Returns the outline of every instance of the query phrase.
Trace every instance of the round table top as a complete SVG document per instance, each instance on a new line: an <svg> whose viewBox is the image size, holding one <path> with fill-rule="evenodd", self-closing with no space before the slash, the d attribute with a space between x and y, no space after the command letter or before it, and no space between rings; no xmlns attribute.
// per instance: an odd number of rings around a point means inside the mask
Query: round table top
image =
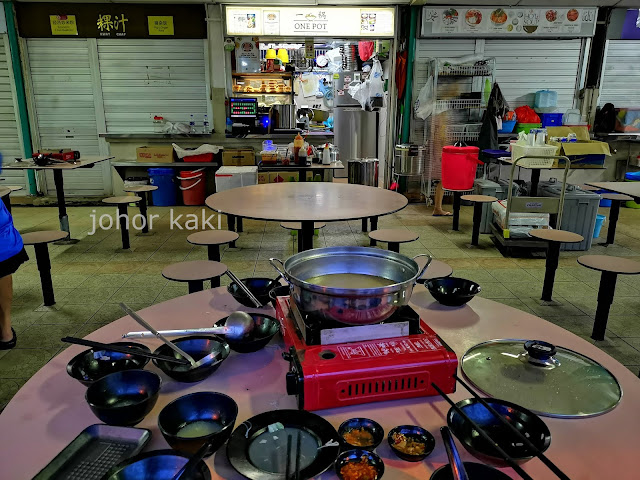
<svg viewBox="0 0 640 480"><path fill-rule="evenodd" d="M322 182L284 182L276 184L264 184L235 188L211 195L206 200L206 205L217 212L260 220L285 221L339 221L386 215L403 209L408 203L407 198L400 194L379 188L353 184Z"/></svg>
<svg viewBox="0 0 640 480"><path fill-rule="evenodd" d="M600 194L603 199L615 201L632 201L633 197L623 194L610 192L606 192Z"/></svg>
<svg viewBox="0 0 640 480"><path fill-rule="evenodd" d="M230 243L238 239L239 237L238 233L226 230L207 230L190 234L187 238L187 242L197 245L218 245Z"/></svg>
<svg viewBox="0 0 640 480"><path fill-rule="evenodd" d="M562 230L550 229L533 229L529 231L529 235L544 240L551 242L568 243L578 243L583 241L584 237L576 233Z"/></svg>
<svg viewBox="0 0 640 480"><path fill-rule="evenodd" d="M419 235L407 229L401 228L396 229L382 229L371 231L368 236L373 240L390 243L403 243L415 241L419 238Z"/></svg>
<svg viewBox="0 0 640 480"><path fill-rule="evenodd" d="M25 245L31 245L43 243L49 243L61 240L66 238L70 235L68 232L60 231L37 231L35 232L21 233L22 240Z"/></svg>
<svg viewBox="0 0 640 480"><path fill-rule="evenodd" d="M463 307L453 308L437 304L421 284L414 288L411 304L435 332L461 357L471 347L481 342L496 338L542 339L581 353L599 362L617 377L625 394L616 409L601 416L571 420L542 417L552 435L551 446L545 454L571 478L583 480L610 478L620 480L637 478L637 441L640 428L640 382L634 374L597 347L560 327L527 313L477 296ZM0 416L0 461L3 479L31 479L41 469L86 427L99 422L83 399L87 388L66 374L66 363L86 348L72 345L61 352L36 373L16 394ZM233 397L239 408L236 426L256 414L271 410L296 408L295 398L286 394L285 377L290 365L280 357L284 349L278 334L267 347L257 352L246 354L231 353L216 373L199 383L181 383L171 380L150 362L145 368L161 375L163 383L158 401L148 416L136 426L153 432L145 451L169 448L157 426L159 411L175 398L197 391L220 391ZM449 405L437 396L365 404L317 411L336 428L344 421L353 417L367 417L379 422L386 432L399 424L417 424L429 430L436 438L436 448L425 462L409 463L396 458L385 440L376 451L384 459L387 478L397 480L423 480L448 460L438 429L445 424ZM206 327L237 310L253 312L258 310L240 306L223 287L181 297L143 309L140 314L157 329ZM88 335L88 339L105 342L120 341L122 333L141 329L133 319L124 317ZM206 460L214 480L240 480L244 478L229 465L224 446ZM535 459L521 466L534 479L551 479L554 475L539 461ZM459 385L456 392L450 395L456 402L471 396ZM137 340L154 350L161 343L154 339ZM315 480L334 480L336 475L330 469ZM459 448L461 459L475 461L464 449ZM501 470L513 478L520 478L509 468ZM274 316L273 308L269 306L259 311Z"/></svg>
<svg viewBox="0 0 640 480"><path fill-rule="evenodd" d="M640 262L635 261L625 258L603 255L584 255L577 258L578 263L588 268L600 271L605 271L620 274L627 274L631 275L640 274Z"/></svg>
<svg viewBox="0 0 640 480"><path fill-rule="evenodd" d="M102 203L113 204L125 204L138 202L142 200L141 197L135 196L121 196L117 197L110 197L102 199Z"/></svg>
<svg viewBox="0 0 640 480"><path fill-rule="evenodd" d="M597 187L592 186L584 184L580 185L579 184L579 188L586 191L596 191L600 189Z"/></svg>
<svg viewBox="0 0 640 480"><path fill-rule="evenodd" d="M207 280L211 278L215 278L227 273L228 267L224 264L219 262L207 260L196 260L194 261L187 261L176 263L169 265L163 269L162 274L167 279L180 282L199 281Z"/></svg>
<svg viewBox="0 0 640 480"><path fill-rule="evenodd" d="M154 191L158 189L158 186L154 185L141 185L137 186L133 186L125 187L124 190L126 192L138 193L141 192L147 192Z"/></svg>
<svg viewBox="0 0 640 480"><path fill-rule="evenodd" d="M489 203L499 200L495 197L486 195L479 195L472 194L468 195L464 195L460 197L462 198L460 199L473 202L478 203Z"/></svg>
<svg viewBox="0 0 640 480"><path fill-rule="evenodd" d="M446 277L450 276L453 272L453 268L445 262L435 259L433 259L430 264L426 271L420 279L425 281L430 279ZM419 257L415 260L418 265L420 271L426 263L427 257Z"/></svg>
<svg viewBox="0 0 640 480"><path fill-rule="evenodd" d="M11 191L8 187L0 186L0 198L4 197L10 194L11 192Z"/></svg>
<svg viewBox="0 0 640 480"><path fill-rule="evenodd" d="M302 226L301 222L281 222L280 225L283 228L291 230L301 230ZM314 222L314 229L320 229L325 227L326 226L326 222Z"/></svg>

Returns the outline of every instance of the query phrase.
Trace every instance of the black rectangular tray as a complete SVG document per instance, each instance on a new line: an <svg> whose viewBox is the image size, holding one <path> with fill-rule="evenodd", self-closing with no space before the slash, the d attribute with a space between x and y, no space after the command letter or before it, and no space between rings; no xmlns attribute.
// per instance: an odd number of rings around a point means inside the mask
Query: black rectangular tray
<svg viewBox="0 0 640 480"><path fill-rule="evenodd" d="M128 427L112 426L101 424L95 424L86 428L45 467L32 480L100 480L111 468L125 460L139 453L151 438L151 432L146 429Z"/></svg>

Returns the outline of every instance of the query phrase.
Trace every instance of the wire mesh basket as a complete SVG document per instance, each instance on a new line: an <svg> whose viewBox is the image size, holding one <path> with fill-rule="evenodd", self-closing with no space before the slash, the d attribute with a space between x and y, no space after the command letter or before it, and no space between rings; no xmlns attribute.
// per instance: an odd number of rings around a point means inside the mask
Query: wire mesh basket
<svg viewBox="0 0 640 480"><path fill-rule="evenodd" d="M558 148L555 146L543 145L545 146L521 146L513 144L511 158L514 160L524 157L552 157L556 155ZM555 158L525 158L517 163L518 166L530 168L550 168L554 165Z"/></svg>

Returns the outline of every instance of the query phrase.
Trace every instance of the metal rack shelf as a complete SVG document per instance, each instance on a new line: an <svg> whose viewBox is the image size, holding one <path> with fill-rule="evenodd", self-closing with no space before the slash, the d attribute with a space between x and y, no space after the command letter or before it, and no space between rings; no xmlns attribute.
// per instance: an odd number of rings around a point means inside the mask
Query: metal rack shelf
<svg viewBox="0 0 640 480"><path fill-rule="evenodd" d="M482 99L448 99L444 100L436 100L436 111L441 112L448 110L478 109L485 108Z"/></svg>
<svg viewBox="0 0 640 480"><path fill-rule="evenodd" d="M482 65L443 65L439 71L439 76L444 77L451 76L488 77L493 76L493 69L487 63Z"/></svg>
<svg viewBox="0 0 640 480"><path fill-rule="evenodd" d="M482 124L477 122L476 124L447 125L445 134L447 142L474 142L478 141L480 131Z"/></svg>

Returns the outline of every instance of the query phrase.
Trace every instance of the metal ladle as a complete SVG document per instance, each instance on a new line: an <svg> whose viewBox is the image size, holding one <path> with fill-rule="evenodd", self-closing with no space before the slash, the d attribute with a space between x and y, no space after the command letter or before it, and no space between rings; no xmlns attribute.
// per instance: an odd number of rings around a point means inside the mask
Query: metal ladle
<svg viewBox="0 0 640 480"><path fill-rule="evenodd" d="M245 294L254 304L258 308L262 308L263 306L259 300L255 297L248 287L229 270L224 273L226 273L229 278L238 285L238 286Z"/></svg>
<svg viewBox="0 0 640 480"><path fill-rule="evenodd" d="M156 332L164 336L204 335L216 334L217 335L222 335L231 340L240 340L246 335L252 331L254 327L254 319L247 313L238 311L233 313L228 316L224 326L217 327L189 329L163 330ZM153 332L147 331L140 331L136 332L129 332L123 335L122 338L148 338L156 336Z"/></svg>
<svg viewBox="0 0 640 480"><path fill-rule="evenodd" d="M209 365L215 361L220 354L217 352L213 352L207 355L196 362L195 359L181 349L166 338L143 319L138 314L132 310L124 303L120 303L119 305L123 311L133 318L135 321L148 330L153 333L153 335L162 341L175 352L190 362L190 369L194 369L205 365Z"/></svg>

